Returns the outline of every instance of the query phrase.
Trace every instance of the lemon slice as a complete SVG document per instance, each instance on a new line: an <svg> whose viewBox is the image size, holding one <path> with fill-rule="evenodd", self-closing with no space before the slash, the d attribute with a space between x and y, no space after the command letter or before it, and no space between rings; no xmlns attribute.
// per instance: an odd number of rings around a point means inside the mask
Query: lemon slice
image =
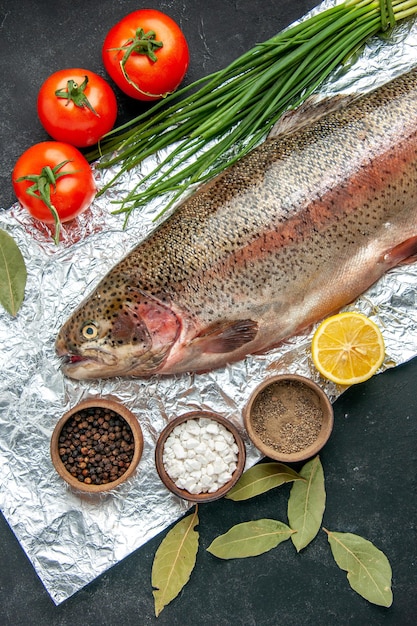
<svg viewBox="0 0 417 626"><path fill-rule="evenodd" d="M316 367L325 378L342 385L350 385L362 382L368 379L376 372L383 362L385 354L385 347L383 338L380 330L376 324L363 314L348 311L327 317L318 327L314 334L312 341L312 358Z"/></svg>

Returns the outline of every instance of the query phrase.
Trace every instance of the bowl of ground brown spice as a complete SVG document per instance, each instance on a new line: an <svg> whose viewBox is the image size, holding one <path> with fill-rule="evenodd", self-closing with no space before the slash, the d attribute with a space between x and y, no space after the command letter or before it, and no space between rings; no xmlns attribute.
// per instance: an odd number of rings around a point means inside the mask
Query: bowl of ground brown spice
<svg viewBox="0 0 417 626"><path fill-rule="evenodd" d="M91 398L81 402L65 413L57 423L51 438L50 447L52 462L59 475L75 490L91 493L99 493L113 489L133 475L142 455L143 447L143 434L136 416L122 404L114 399L102 398Z"/></svg>
<svg viewBox="0 0 417 626"><path fill-rule="evenodd" d="M317 454L329 439L333 426L333 408L324 390L313 381L306 377L294 374L270 376L254 389L243 412L245 427L252 442L265 456L280 462L296 462L308 459Z"/></svg>

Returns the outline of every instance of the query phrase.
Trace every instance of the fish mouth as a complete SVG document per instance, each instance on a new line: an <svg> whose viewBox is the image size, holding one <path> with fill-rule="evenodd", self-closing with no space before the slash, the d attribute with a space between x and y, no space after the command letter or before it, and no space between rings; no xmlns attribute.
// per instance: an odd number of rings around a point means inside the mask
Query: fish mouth
<svg viewBox="0 0 417 626"><path fill-rule="evenodd" d="M64 373L70 377L79 377L75 375L78 370L82 370L86 371L90 370L94 371L98 368L114 368L118 362L118 360L116 356L100 350L91 350L83 354L73 353L58 354L61 360L61 367Z"/></svg>

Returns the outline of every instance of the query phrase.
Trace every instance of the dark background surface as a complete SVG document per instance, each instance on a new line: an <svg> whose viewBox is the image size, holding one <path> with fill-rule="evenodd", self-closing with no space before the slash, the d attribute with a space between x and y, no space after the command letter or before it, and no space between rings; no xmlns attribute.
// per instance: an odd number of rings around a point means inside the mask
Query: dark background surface
<svg viewBox="0 0 417 626"><path fill-rule="evenodd" d="M417 411L416 388L417 364L417 359L347 391L335 404L335 431L321 454L326 480L327 502L323 526L331 530L354 532L374 542L389 557L393 570L394 603L390 610L371 605L350 589L345 573L335 565L324 532L298 555L290 541L257 558L229 561L217 560L205 551L213 539L236 523L264 517L286 521L286 507L289 488L284 487L242 504L224 500L200 506L200 546L196 567L182 593L155 619L150 579L153 558L162 536L155 538L59 606L54 605L4 518L0 516L0 624L5 625L105 625L180 624L289 626L340 624L405 626L417 623L417 596L416 529ZM36 116L36 99L39 86L49 74L64 67L87 67L105 77L101 61L101 44L108 29L125 14L141 6L134 0L74 0L67 2L56 0L0 0L0 58L2 83L0 100L1 180L0 206L6 209L15 202L9 176L17 157L32 144L47 139ZM190 46L191 60L187 83L227 64L258 41L265 40L313 7L317 2L304 0L257 1L249 0L174 0L143 5L161 9L181 24ZM119 123L139 113L141 105L122 96L118 91Z"/></svg>

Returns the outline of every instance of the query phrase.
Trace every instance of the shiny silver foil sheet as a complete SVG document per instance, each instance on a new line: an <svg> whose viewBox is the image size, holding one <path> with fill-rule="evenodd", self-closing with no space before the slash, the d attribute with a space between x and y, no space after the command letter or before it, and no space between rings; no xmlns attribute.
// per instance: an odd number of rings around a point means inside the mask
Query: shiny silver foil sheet
<svg viewBox="0 0 417 626"><path fill-rule="evenodd" d="M166 490L156 473L154 455L156 439L167 421L179 414L199 408L217 411L235 423L244 437L247 448L247 468L259 460L260 455L249 442L243 427L242 410L253 388L267 375L273 373L296 372L310 377L323 386L333 402L344 390L321 379L310 362L311 334L295 337L267 355L248 358L244 361L204 375L185 375L172 378L144 380L118 379L89 382L72 381L63 376L54 349L55 337L62 323L105 273L155 226L153 219L165 204L163 199L134 214L127 228L123 229L123 216L111 215L111 200L117 199L153 163L149 160L104 196L95 200L91 208L69 229L64 228L65 241L56 248L47 230L41 230L17 204L0 214L0 226L14 237L27 261L28 279L24 304L16 318L0 312L0 456L1 472L0 503L2 511L54 602L60 603L164 529L187 511L189 505ZM144 433L144 452L136 474L118 488L104 495L91 497L73 492L54 470L48 449L55 424L64 412L85 397L114 395L136 414ZM351 307L373 318L382 329L386 345L386 358L381 370L400 364L417 355L417 264L399 267L389 272ZM412 67L416 63L417 23L413 21L398 26L392 36L375 39L350 66L337 72L320 90L321 95L367 91ZM96 171L98 188L115 172ZM313 13L336 3L324 2Z"/></svg>

